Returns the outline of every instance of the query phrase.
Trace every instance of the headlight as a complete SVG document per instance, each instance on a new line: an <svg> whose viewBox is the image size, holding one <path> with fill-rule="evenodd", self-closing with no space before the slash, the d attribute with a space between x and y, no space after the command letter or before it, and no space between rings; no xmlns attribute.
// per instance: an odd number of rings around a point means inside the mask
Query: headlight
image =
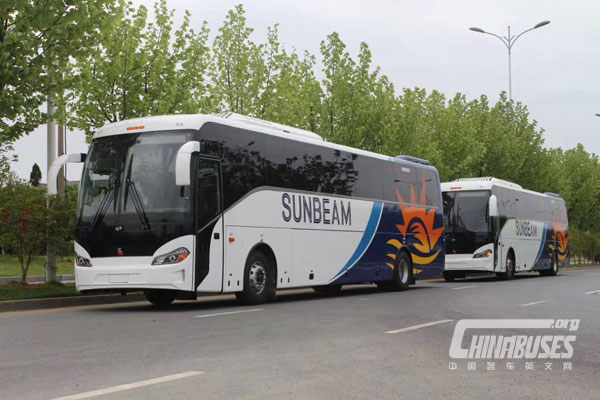
<svg viewBox="0 0 600 400"><path fill-rule="evenodd" d="M89 259L77 255L76 260L76 265L82 267L91 267L92 265Z"/></svg>
<svg viewBox="0 0 600 400"><path fill-rule="evenodd" d="M178 263L184 261L188 257L190 253L188 249L182 247L175 250L166 254L155 257L152 262L152 265L156 265L173 264Z"/></svg>
<svg viewBox="0 0 600 400"><path fill-rule="evenodd" d="M486 250L486 251L478 253L473 256L473 258L487 258L492 256L492 250Z"/></svg>

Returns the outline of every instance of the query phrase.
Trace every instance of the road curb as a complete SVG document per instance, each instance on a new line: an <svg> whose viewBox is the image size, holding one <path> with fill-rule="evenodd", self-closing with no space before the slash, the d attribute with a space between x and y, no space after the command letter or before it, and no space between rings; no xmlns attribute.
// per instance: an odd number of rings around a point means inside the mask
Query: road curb
<svg viewBox="0 0 600 400"><path fill-rule="evenodd" d="M20 282L21 278L20 276L10 276L6 277L0 277L0 284L6 284L12 282ZM56 280L60 282L75 282L75 276L71 274L72 275L57 275ZM27 276L27 283L45 283L45 276Z"/></svg>
<svg viewBox="0 0 600 400"><path fill-rule="evenodd" d="M145 299L143 293L133 293L124 295L116 294L75 296L67 297L59 297L38 299L16 300L0 301L0 312L17 311L55 308L81 306L91 305L123 303L141 301Z"/></svg>

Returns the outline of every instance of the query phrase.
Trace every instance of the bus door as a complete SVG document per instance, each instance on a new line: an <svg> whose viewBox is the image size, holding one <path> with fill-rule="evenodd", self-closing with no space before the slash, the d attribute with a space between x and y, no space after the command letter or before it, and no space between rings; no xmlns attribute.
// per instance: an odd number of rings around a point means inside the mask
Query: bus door
<svg viewBox="0 0 600 400"><path fill-rule="evenodd" d="M222 276L223 260L223 222L221 217L223 208L221 163L218 159L202 156L198 156L194 202L196 225L196 255L194 277L195 291L211 269L218 269L218 276Z"/></svg>

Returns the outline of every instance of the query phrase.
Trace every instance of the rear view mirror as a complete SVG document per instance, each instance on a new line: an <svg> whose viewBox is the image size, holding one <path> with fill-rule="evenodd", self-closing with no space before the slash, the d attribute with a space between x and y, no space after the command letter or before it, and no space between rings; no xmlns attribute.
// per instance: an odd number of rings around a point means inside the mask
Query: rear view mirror
<svg viewBox="0 0 600 400"><path fill-rule="evenodd" d="M175 167L175 178L177 186L189 186L191 183L190 169L191 167L191 158L193 153L200 152L201 148L200 142L196 141L189 141L181 146L177 153Z"/></svg>
<svg viewBox="0 0 600 400"><path fill-rule="evenodd" d="M495 195L491 195L489 199L488 208L489 206L489 216L492 217L497 217L498 215L498 210L497 199Z"/></svg>
<svg viewBox="0 0 600 400"><path fill-rule="evenodd" d="M60 156L53 161L49 170L48 177L47 193L50 195L56 195L58 190L57 189L57 180L60 169L67 163L80 163L85 161L86 157L86 153L73 153L69 154L65 154Z"/></svg>

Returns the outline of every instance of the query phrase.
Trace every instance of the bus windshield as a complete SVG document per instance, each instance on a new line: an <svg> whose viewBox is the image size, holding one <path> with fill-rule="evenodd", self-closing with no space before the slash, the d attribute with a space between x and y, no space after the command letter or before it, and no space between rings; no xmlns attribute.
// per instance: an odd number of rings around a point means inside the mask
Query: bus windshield
<svg viewBox="0 0 600 400"><path fill-rule="evenodd" d="M478 248L492 242L491 225L488 210L488 204L490 195L490 191L455 191L453 192L443 192L444 213L446 242L446 254L467 254L472 253Z"/></svg>
<svg viewBox="0 0 600 400"><path fill-rule="evenodd" d="M159 223L169 215L190 213L189 187L184 188L184 194L175 184L175 160L178 148L189 139L189 132L166 132L124 134L95 139L91 145L86 164L83 172L79 196L77 221L79 226L84 225L91 231L101 224L127 225L131 229L135 227L145 230L153 229L152 222Z"/></svg>

